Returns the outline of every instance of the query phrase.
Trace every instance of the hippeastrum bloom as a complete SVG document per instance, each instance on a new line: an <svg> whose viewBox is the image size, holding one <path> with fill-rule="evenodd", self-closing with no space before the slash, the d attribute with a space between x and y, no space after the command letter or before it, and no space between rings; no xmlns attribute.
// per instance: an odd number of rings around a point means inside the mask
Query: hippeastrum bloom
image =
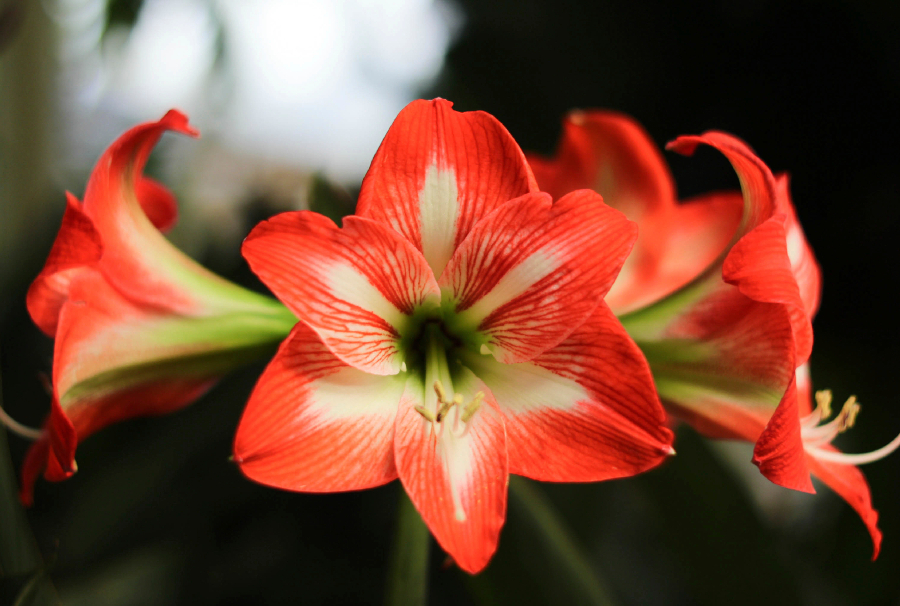
<svg viewBox="0 0 900 606"><path fill-rule="evenodd" d="M819 425L830 416L831 393L820 391L813 411L807 363L814 342L811 321L820 303L821 273L799 223L790 198L787 175L775 176L744 142L722 132L708 132L700 136L678 137L668 148L690 156L699 144L715 147L731 162L740 180L742 192L712 193L678 204L671 175L658 149L639 125L626 116L604 111L575 112L564 121L564 133L555 159L528 157L539 185L556 197L586 186L602 194L605 202L638 223L640 231L635 247L606 300L648 358L662 403L670 413L709 437L746 440L755 443L753 462L769 480L786 487L812 493L811 472L834 490L860 514L872 537L876 557L882 537L865 478L854 465L882 458L900 445L900 436L883 449L864 455L843 455L829 443L853 423L858 407L853 397L833 421Z"/></svg>
<svg viewBox="0 0 900 606"><path fill-rule="evenodd" d="M590 191L574 192L554 202L537 187L521 150L495 118L482 112L456 113L447 100L414 101L400 113L385 137L362 184L357 213L338 226L311 211L282 214L255 227L242 250L252 269L301 320L258 382L236 433L234 458L249 478L274 487L307 492L336 492L379 486L398 477L436 539L464 571L481 571L494 552L505 516L508 473L546 481L595 481L632 475L653 467L671 453L671 435L643 357L603 300L637 236L635 226Z"/></svg>
<svg viewBox="0 0 900 606"><path fill-rule="evenodd" d="M169 413L195 400L229 369L269 351L288 333L296 318L278 302L246 290L207 271L171 245L159 231L174 225L177 212L174 196L161 185L141 174L151 150L166 129L197 136L184 115L173 110L157 122L139 125L125 133L101 156L88 182L83 203L69 193L60 231L43 269L27 293L27 307L34 321L46 334L55 338L52 378L52 403L48 420L28 453L23 468L22 499L30 503L34 481L42 469L47 480L56 481L69 477L76 469L74 455L78 441L111 423L136 416Z"/></svg>

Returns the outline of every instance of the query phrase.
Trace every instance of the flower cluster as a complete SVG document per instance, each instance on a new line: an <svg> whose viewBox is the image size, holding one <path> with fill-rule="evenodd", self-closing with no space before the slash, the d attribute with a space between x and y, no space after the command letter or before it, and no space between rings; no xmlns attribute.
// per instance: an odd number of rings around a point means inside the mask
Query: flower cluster
<svg viewBox="0 0 900 606"><path fill-rule="evenodd" d="M830 423L830 393L819 392L814 410L807 364L813 345L812 322L820 297L820 271L797 220L784 175L775 176L743 142L719 131L676 139L669 148L690 155L699 144L714 147L734 165L744 191L712 194L679 204L663 157L643 130L626 116L605 112L575 112L568 117L556 158L527 157L500 123L485 112L457 113L446 100L411 102L392 124L362 184L356 213L341 225L307 210L281 214L259 224L244 241L243 256L283 305L222 280L178 252L159 232L175 220L175 201L166 189L141 174L147 155L165 129L195 134L178 111L127 132L100 158L82 202L70 195L60 234L27 299L32 318L55 341L52 412L23 466L23 498L28 501L38 472L55 481L72 475L76 442L109 423L131 416L169 412L196 399L224 372L282 342L249 399L234 440L234 460L248 478L276 488L307 492L349 491L378 486L398 478L436 539L462 569L474 574L488 565L505 519L509 473L552 482L585 482L627 477L655 467L673 453L671 419L685 420L707 436L755 442L754 461L765 476L781 486L812 492L812 472L844 497L863 517L878 553L881 537L866 481L854 465L882 457L900 445L900 438L868 455L843 455L829 443L853 423L859 406L852 398Z"/></svg>
<svg viewBox="0 0 900 606"><path fill-rule="evenodd" d="M808 365L813 343L812 319L819 307L822 274L800 225L789 192L788 175L774 175L745 143L721 131L677 138L667 148L690 156L699 145L709 145L729 159L740 180L742 192L717 192L679 203L668 168L649 136L631 118L611 112L572 112L564 122L564 133L555 159L529 158L541 188L556 196L584 186L600 192L605 202L639 224L640 233L631 256L606 300L647 357L660 398L669 413L710 437L755 442L753 461L773 483L805 492L814 492L809 474L813 474L843 497L859 514L870 532L876 558L882 541L867 482L855 465L881 459L900 446L900 435L880 450L861 455L840 454L829 442L852 425L859 406L852 397L834 421L817 426L830 417L830 392L817 393L818 406L813 410Z"/></svg>

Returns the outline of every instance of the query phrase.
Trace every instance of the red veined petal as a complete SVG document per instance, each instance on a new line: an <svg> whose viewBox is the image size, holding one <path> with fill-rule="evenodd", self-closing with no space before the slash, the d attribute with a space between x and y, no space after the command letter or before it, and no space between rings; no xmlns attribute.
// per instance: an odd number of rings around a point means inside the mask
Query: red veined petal
<svg viewBox="0 0 900 606"><path fill-rule="evenodd" d="M753 463L757 465L764 476L775 483L788 488L810 493L814 492L801 434L799 410L797 395L796 378L792 380L779 405L772 415L754 447Z"/></svg>
<svg viewBox="0 0 900 606"><path fill-rule="evenodd" d="M144 177L137 182L135 191L142 210L153 225L162 232L166 232L174 226L178 218L177 201L169 189L152 179Z"/></svg>
<svg viewBox="0 0 900 606"><path fill-rule="evenodd" d="M591 189L600 194L608 205L622 212L631 220L642 223L644 216L675 206L675 188L670 172L657 146L642 127L629 116L611 111L572 111L563 122L563 134L554 159L544 159L531 154L527 156L540 188L557 199L574 190Z"/></svg>
<svg viewBox="0 0 900 606"><path fill-rule="evenodd" d="M774 177L769 169L744 142L727 133L715 131L708 131L701 135L695 136L680 136L668 144L666 148L685 155L692 155L698 145L706 144L720 151L731 163L739 178L745 200L744 215L739 236L745 234L770 218L778 209L776 198Z"/></svg>
<svg viewBox="0 0 900 606"><path fill-rule="evenodd" d="M479 331L488 338L488 346L499 361L507 363L526 361L560 343L587 318L611 286L636 237L636 226L602 202L600 196L590 190L579 190L551 204L547 194L529 194L503 205L478 223L454 255L440 279L445 298L450 297L454 303L459 324Z"/></svg>
<svg viewBox="0 0 900 606"><path fill-rule="evenodd" d="M158 121L138 125L120 136L102 155L91 174L84 197L83 211L92 221L103 243L103 255L99 264L109 282L131 299L163 309L184 313L200 313L210 307L215 307L215 301L205 301L202 293L209 288L222 288L224 281L201 267L170 244L153 224L164 226L175 220L174 200L168 191L143 176L142 172L151 151L163 133L170 130L193 136L199 135L189 124L185 115L172 109Z"/></svg>
<svg viewBox="0 0 900 606"><path fill-rule="evenodd" d="M307 210L279 215L256 226L244 242L242 252L253 270L292 311L313 328L336 356L360 370L381 375L398 373L404 362L398 353L398 340L413 311L430 299L437 305L440 291L423 257L401 236L381 223L358 217L345 217L343 229L339 229L327 218Z"/></svg>
<svg viewBox="0 0 900 606"><path fill-rule="evenodd" d="M690 312L668 327L666 337L649 342L637 341L649 362L659 395L670 414L686 422L709 437L756 441L794 377L793 339L788 315L784 307L752 301L730 287L724 286L693 305Z"/></svg>
<svg viewBox="0 0 900 606"><path fill-rule="evenodd" d="M781 174L776 177L776 189L779 200L783 202L783 211L785 215L785 224L787 247L788 254L792 270L800 291L800 295L807 317L813 318L818 310L821 293L821 270L799 222L790 196L789 181L787 174Z"/></svg>
<svg viewBox="0 0 900 606"><path fill-rule="evenodd" d="M46 469L48 461L49 449L49 438L46 433L31 445L27 452L23 462L20 477L20 487L19 496L21 503L27 507L33 506L34 494L34 486L38 476Z"/></svg>
<svg viewBox="0 0 900 606"><path fill-rule="evenodd" d="M440 275L453 252L480 218L502 203L526 193L537 191L537 186L521 150L507 131L495 118L484 112L454 112L451 102L441 99L429 101L419 100L408 104L394 121L377 152L362 184L356 214L388 224L409 240L425 257L436 276Z"/></svg>
<svg viewBox="0 0 900 606"><path fill-rule="evenodd" d="M723 192L704 195L681 203L662 219L659 214L639 222L639 234L633 251L606 297L606 301L617 314L627 313L661 299L697 278L723 254L737 231L741 218L744 203L740 193ZM652 255L643 243L648 241L655 242Z"/></svg>
<svg viewBox="0 0 900 606"><path fill-rule="evenodd" d="M167 414L175 411L197 400L215 384L217 377L203 376L175 376L170 379L142 382L112 391L97 391L81 397L73 398L64 406L56 405L51 409L50 420L47 429L49 433L50 449L45 478L50 481L60 481L68 478L76 471L75 458L77 443L107 426L126 419Z"/></svg>
<svg viewBox="0 0 900 606"><path fill-rule="evenodd" d="M26 300L29 313L34 321L43 332L52 337L56 332L60 310L68 296L68 289L72 274L80 267L95 263L101 257L102 249L100 238L91 221L83 212L79 201L71 194L67 193L67 207L64 214L61 227L44 267L29 289Z"/></svg>
<svg viewBox="0 0 900 606"><path fill-rule="evenodd" d="M401 482L435 538L463 570L474 575L485 567L496 549L500 530L505 520L508 476L506 441L503 422L488 391L470 372L463 369L462 374L454 384L455 391L470 395L482 390L487 395L480 408L464 427L454 430L450 416L440 425L423 418L413 407L424 405L426 389L419 377L410 377L401 400L395 431L395 458Z"/></svg>
<svg viewBox="0 0 900 606"><path fill-rule="evenodd" d="M723 277L725 281L736 286L747 296L758 301L783 304L789 309L795 340L795 348L798 364L807 360L811 352L813 339L812 326L788 257L786 224L788 217L785 207L789 202L778 197L781 193L771 172L746 144L734 137L725 133L710 131L700 136L679 137L666 147L690 155L699 144L707 144L721 152L732 164L740 180L745 200L744 214L741 227L737 234L740 239L734 244L723 265Z"/></svg>
<svg viewBox="0 0 900 606"><path fill-rule="evenodd" d="M234 442L234 458L246 476L263 484L289 490L312 492L332 492L364 489L387 483L397 477L393 447L394 425L404 384L402 378L394 376L387 377L365 373L342 362L323 344L314 331L301 322L295 327L257 383L241 419Z"/></svg>
<svg viewBox="0 0 900 606"><path fill-rule="evenodd" d="M49 417L45 428L48 434L49 448L44 476L48 481L61 481L70 477L77 469L74 458L78 440L77 432L72 422L60 406L57 394L54 394Z"/></svg>
<svg viewBox="0 0 900 606"><path fill-rule="evenodd" d="M878 512L873 508L870 489L864 475L856 466L820 460L811 455L807 455L806 462L810 472L822 481L848 503L859 515L869 532L873 543L873 561L878 557L882 539L882 533L878 527ZM824 449L837 452L837 448L828 445L819 447Z"/></svg>
<svg viewBox="0 0 900 606"><path fill-rule="evenodd" d="M491 391L505 420L510 472L543 481L570 482L597 481L633 475L655 466L671 453L672 433L666 426L666 416L653 387L653 379L643 356L607 306L601 303L591 317L559 345L525 363L503 364L486 355L476 360L466 358L465 362Z"/></svg>

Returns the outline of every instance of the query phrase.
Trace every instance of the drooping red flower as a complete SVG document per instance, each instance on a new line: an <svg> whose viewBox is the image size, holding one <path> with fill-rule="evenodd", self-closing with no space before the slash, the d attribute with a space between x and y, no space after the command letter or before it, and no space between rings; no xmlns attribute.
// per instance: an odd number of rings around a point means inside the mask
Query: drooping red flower
<svg viewBox="0 0 900 606"><path fill-rule="evenodd" d="M608 204L638 223L640 231L634 250L606 299L647 357L660 396L668 412L710 437L746 440L755 443L753 461L769 480L786 487L812 493L811 472L842 496L860 514L872 537L876 558L882 537L865 478L854 465L884 457L900 444L900 436L883 449L866 455L843 455L829 443L853 423L858 406L852 398L834 421L820 426L830 415L830 393L817 396L820 406L813 411L807 364L813 345L812 319L818 308L821 289L821 272L799 224L790 196L787 175L774 175L746 144L730 135L716 131L677 139L667 147L690 156L698 145L710 145L728 158L740 179L742 192L713 193L678 204L671 175L658 149L640 126L626 116L612 112L594 111L569 114L556 158L528 157L540 186L555 196L586 186L600 193Z"/></svg>
<svg viewBox="0 0 900 606"><path fill-rule="evenodd" d="M141 173L153 147L166 129L197 136L184 115L173 110L157 122L142 124L123 134L100 158L90 178L83 203L70 193L60 230L43 270L30 287L26 302L32 318L45 333L55 339L52 378L52 406L43 433L30 450L23 466L21 499L30 504L34 481L42 470L47 480L56 481L70 477L76 470L74 457L77 443L108 424L136 416L169 413L195 400L229 369L271 350L297 320L278 302L246 290L209 272L171 245L159 231L175 224L177 209L175 199L166 188Z"/></svg>
<svg viewBox="0 0 900 606"><path fill-rule="evenodd" d="M280 488L310 492L336 492L374 487L399 478L436 539L466 572L479 572L493 555L505 516L508 473L549 481L595 481L632 475L656 465L671 453L671 438L644 359L603 300L632 245L635 227L592 192L575 192L555 201L538 190L522 152L504 128L488 113L456 113L447 100L415 101L402 111L389 130L363 182L357 214L344 220L342 229L313 212L284 213L255 227L242 250L252 269L300 319L255 388L239 426L234 445L235 459L249 479Z"/></svg>

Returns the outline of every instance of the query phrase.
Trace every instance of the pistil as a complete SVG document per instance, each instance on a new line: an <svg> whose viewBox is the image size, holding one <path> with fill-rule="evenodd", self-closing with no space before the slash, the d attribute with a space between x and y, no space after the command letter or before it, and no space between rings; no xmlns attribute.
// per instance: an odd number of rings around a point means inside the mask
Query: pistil
<svg viewBox="0 0 900 606"><path fill-rule="evenodd" d="M453 428L458 429L459 423L467 424L479 409L486 393L480 391L475 393L471 401L464 405L465 397L460 393L454 392L449 366L446 355L447 345L446 340L437 325L428 325L426 331L425 383L433 387L433 391L426 390L424 405L416 405L414 409L429 422L442 424L455 408L457 413L453 418ZM449 397L450 392L453 396Z"/></svg>

